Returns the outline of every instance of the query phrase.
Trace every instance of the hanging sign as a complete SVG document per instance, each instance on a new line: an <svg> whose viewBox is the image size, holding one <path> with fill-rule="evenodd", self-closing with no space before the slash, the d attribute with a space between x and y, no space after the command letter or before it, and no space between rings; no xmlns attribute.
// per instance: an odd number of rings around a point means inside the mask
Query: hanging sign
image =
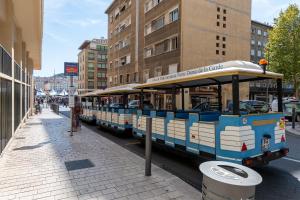
<svg viewBox="0 0 300 200"><path fill-rule="evenodd" d="M78 76L78 63L65 62L64 65L64 72L65 76Z"/></svg>

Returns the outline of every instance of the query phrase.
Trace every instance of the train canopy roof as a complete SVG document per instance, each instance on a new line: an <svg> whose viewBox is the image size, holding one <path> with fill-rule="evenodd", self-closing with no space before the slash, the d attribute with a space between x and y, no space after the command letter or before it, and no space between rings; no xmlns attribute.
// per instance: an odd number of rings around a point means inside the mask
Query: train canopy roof
<svg viewBox="0 0 300 200"><path fill-rule="evenodd" d="M88 97L97 96L97 93L101 91L104 91L102 90L93 90L95 91L85 93L78 96L83 97Z"/></svg>
<svg viewBox="0 0 300 200"><path fill-rule="evenodd" d="M142 84L126 84L128 85L124 85L108 88L104 90L97 90L93 92L87 93L82 95L83 97L92 96L101 96L114 95L118 95L133 94L140 93L141 91L141 89L138 89L136 88ZM145 90L142 92L156 92L153 90Z"/></svg>
<svg viewBox="0 0 300 200"><path fill-rule="evenodd" d="M136 88L141 89L161 89L184 88L193 87L214 85L223 84L227 84L232 82L232 75L239 75L239 82L245 82L258 80L269 79L284 79L282 74L266 71L265 74L263 70L260 66L250 62L244 61L229 61L223 63L202 67L163 76L152 78L147 80L147 82L136 87Z"/></svg>

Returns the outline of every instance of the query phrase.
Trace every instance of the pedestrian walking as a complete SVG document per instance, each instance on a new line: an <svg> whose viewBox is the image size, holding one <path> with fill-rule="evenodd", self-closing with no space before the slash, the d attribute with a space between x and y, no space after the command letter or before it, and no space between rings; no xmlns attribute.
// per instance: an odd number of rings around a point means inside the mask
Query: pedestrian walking
<svg viewBox="0 0 300 200"><path fill-rule="evenodd" d="M75 123L74 130L76 131L80 129L80 122L79 117L82 112L82 109L81 104L79 100L78 96L75 96L75 103L73 115L74 119L73 117Z"/></svg>

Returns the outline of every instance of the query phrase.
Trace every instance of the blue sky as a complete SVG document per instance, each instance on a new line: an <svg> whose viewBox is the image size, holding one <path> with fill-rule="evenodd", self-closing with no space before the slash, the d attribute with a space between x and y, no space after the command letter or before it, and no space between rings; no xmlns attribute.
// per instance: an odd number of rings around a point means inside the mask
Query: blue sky
<svg viewBox="0 0 300 200"><path fill-rule="evenodd" d="M44 34L43 38L42 67L42 71L36 71L34 75L41 76L48 76L54 74L54 68L56 73L60 73L63 72L63 64L65 61L76 62L77 60L78 48L84 40L103 37L107 37L107 15L104 13L106 9L113 0L44 0ZM278 16L280 10L285 9L289 4L294 3L300 4L300 0L252 0L252 19L272 24L274 17Z"/></svg>

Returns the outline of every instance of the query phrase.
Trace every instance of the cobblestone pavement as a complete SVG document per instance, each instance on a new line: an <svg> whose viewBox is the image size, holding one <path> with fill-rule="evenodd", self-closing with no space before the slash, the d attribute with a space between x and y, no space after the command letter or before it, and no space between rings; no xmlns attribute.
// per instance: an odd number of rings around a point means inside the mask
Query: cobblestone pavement
<svg viewBox="0 0 300 200"><path fill-rule="evenodd" d="M69 122L67 118L56 115L45 108L42 114L33 117L28 120L26 124L15 136L8 148L0 158L0 200L5 199L20 199L24 200L31 199L99 199L103 200L116 199L120 200L123 199L185 199L189 200L196 199L201 199L201 193L175 176L156 166L152 166L152 177L144 177L144 159L134 154L103 137L84 127L72 137L69 136L68 129ZM66 161L84 160L82 159L88 159L96 166L89 168L68 171L65 165Z"/></svg>

